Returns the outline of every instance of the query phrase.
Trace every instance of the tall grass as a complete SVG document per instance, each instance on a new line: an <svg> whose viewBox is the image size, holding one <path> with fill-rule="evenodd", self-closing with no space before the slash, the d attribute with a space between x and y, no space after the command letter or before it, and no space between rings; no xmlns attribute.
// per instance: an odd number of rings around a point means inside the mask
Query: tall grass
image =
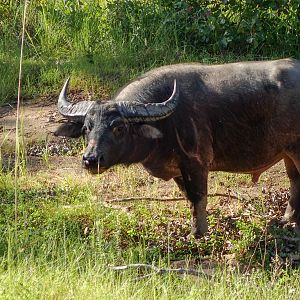
<svg viewBox="0 0 300 300"><path fill-rule="evenodd" d="M136 280L137 273L132 272L129 274L121 274L117 275L106 269L98 265L90 264L88 271L79 268L75 265L69 264L64 269L53 266L38 266L32 263L30 259L11 272L10 277L0 273L0 280L2 283L2 287L0 291L3 299L109 299L200 299L237 299L264 299L268 300L279 299L285 300L299 298L299 290L297 287L297 280L296 276L291 279L284 278L283 280L270 282L266 276L258 272L246 278L242 278L237 274L229 270L218 272L217 276L211 280L204 278L197 279L187 277L177 278L171 275L163 277L153 276L144 280Z"/></svg>

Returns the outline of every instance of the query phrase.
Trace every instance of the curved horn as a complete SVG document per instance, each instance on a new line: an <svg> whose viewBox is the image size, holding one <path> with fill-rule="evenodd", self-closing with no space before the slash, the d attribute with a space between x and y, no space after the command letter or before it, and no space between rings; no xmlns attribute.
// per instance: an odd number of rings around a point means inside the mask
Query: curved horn
<svg viewBox="0 0 300 300"><path fill-rule="evenodd" d="M166 118L172 114L175 110L177 106L179 98L179 93L175 78L174 85L172 95L165 101L161 103L149 103L145 104L137 102L130 103L126 102L118 102L118 109L122 116L130 122L140 122L155 121L160 120Z"/></svg>
<svg viewBox="0 0 300 300"><path fill-rule="evenodd" d="M65 83L60 93L58 100L58 109L60 113L62 115L70 120L77 121L83 121L88 111L94 103L94 101L83 101L76 103L72 103L67 100L67 92L70 78L68 78Z"/></svg>

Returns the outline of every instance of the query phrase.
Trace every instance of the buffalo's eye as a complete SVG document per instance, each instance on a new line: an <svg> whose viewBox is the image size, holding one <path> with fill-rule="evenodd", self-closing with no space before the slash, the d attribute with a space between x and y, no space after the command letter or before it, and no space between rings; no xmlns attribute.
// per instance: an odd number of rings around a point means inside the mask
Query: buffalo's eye
<svg viewBox="0 0 300 300"><path fill-rule="evenodd" d="M88 127L84 125L81 130L82 134L82 135L87 136L88 135L90 130L87 128Z"/></svg>
<svg viewBox="0 0 300 300"><path fill-rule="evenodd" d="M119 125L118 125L113 128L113 132L115 136L119 136L120 135L124 132L125 128L125 125L121 124Z"/></svg>

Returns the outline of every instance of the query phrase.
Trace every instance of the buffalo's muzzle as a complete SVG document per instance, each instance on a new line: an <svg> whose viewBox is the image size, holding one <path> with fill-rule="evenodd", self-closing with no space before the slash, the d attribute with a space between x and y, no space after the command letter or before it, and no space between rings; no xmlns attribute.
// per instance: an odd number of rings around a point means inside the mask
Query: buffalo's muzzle
<svg viewBox="0 0 300 300"><path fill-rule="evenodd" d="M97 165L97 158L93 155L88 155L90 156L83 155L83 156L82 160L85 167L90 167L96 165Z"/></svg>
<svg viewBox="0 0 300 300"><path fill-rule="evenodd" d="M96 156L92 155L87 155L89 156L83 155L82 161L83 163L83 165L90 173L95 174L100 174L104 172L108 168L101 166L101 161L103 161L103 157L97 158Z"/></svg>

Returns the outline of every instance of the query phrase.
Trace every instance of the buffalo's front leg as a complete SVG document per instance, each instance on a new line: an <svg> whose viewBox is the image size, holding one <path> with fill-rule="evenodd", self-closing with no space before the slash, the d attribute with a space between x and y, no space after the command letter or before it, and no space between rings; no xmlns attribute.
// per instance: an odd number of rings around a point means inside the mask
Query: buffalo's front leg
<svg viewBox="0 0 300 300"><path fill-rule="evenodd" d="M196 165L194 163L192 167L185 166L181 169L182 177L174 180L183 191L183 185L187 197L191 204L192 224L192 232L196 238L200 238L206 233L208 229L206 208L207 204L207 187L208 169L202 166Z"/></svg>

